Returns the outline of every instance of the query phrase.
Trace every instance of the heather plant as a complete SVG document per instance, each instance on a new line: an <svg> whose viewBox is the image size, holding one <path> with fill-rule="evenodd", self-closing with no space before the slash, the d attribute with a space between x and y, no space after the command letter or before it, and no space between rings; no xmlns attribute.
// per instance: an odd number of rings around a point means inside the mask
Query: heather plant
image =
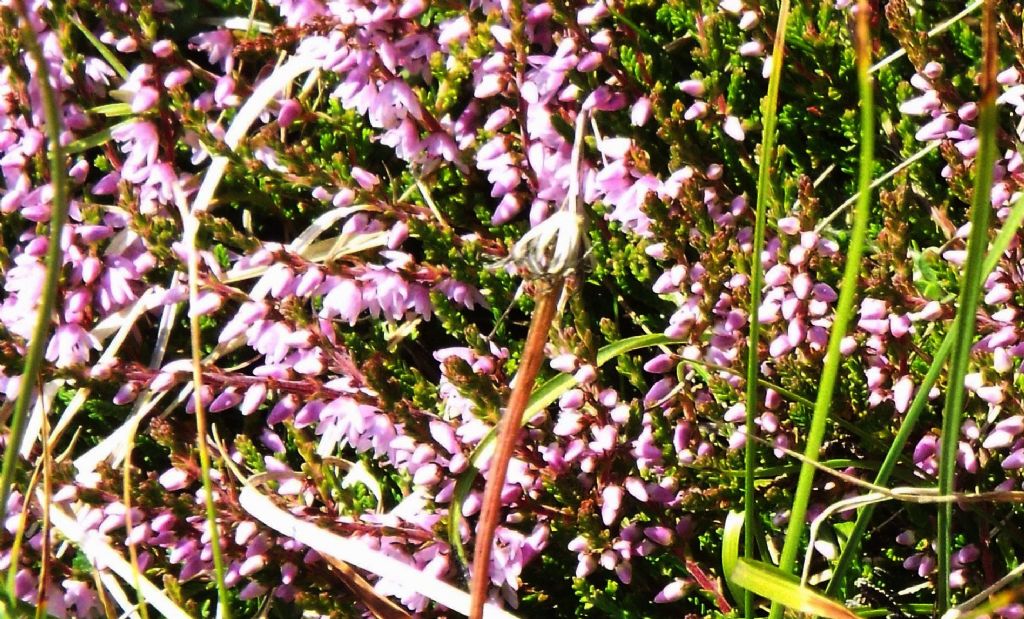
<svg viewBox="0 0 1024 619"><path fill-rule="evenodd" d="M742 0L532 2L355 0L31 2L0 3L0 270L0 418L4 419L0 599L5 616L101 617L712 616L1024 616L1019 593L1024 414L1021 409L1022 119L1024 115L1024 15L1017 3L840 0L820 3Z"/></svg>

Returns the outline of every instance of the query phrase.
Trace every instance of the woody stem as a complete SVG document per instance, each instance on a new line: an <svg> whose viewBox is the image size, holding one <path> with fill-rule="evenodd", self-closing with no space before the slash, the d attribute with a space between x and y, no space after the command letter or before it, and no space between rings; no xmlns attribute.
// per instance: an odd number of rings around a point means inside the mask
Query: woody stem
<svg viewBox="0 0 1024 619"><path fill-rule="evenodd" d="M557 303L565 281L560 278L542 288L539 293L527 336L515 384L500 426L495 451L491 460L477 529L472 570L470 619L481 619L489 582L489 566L493 543L501 508L501 498L510 460L515 449L523 416L537 375L544 356L544 346L557 309Z"/></svg>

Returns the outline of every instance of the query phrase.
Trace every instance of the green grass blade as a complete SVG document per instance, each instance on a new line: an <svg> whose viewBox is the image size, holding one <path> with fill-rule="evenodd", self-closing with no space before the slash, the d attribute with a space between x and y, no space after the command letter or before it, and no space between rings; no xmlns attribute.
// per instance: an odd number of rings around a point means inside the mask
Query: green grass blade
<svg viewBox="0 0 1024 619"><path fill-rule="evenodd" d="M199 316L194 310L199 293L198 283L199 273L198 249L196 244L199 222L194 210L190 211L181 188L175 186L175 197L182 218L184 243L188 252L187 269L189 312L188 318L192 364L192 394L196 427L196 445L200 462L201 481L203 486L207 528L211 547L219 604L216 616L226 619L231 619L230 598L225 580L226 564L220 544L220 534L211 475L211 459L207 442L207 426L206 407L201 398L203 381L201 352L202 346Z"/></svg>
<svg viewBox="0 0 1024 619"><path fill-rule="evenodd" d="M877 473L873 483L880 486L886 485L902 453L903 448L914 430L918 419L928 403L928 394L942 373L945 361L953 347L955 332L950 330L943 340L924 379L919 387L905 416L900 428ZM833 572L833 576L826 590L827 594L838 594L844 592L846 574L858 554L860 545L876 506L870 505L859 510L856 521Z"/></svg>
<svg viewBox="0 0 1024 619"><path fill-rule="evenodd" d="M734 572L739 560L740 548L743 534L744 516L742 512L729 511L724 523L721 551L723 574L729 575ZM746 591L730 578L725 578L726 584L735 600L741 605L745 603Z"/></svg>
<svg viewBox="0 0 1024 619"><path fill-rule="evenodd" d="M767 93L763 102L763 130L757 189L754 234L752 245L748 346L745 404L745 430L749 438L756 430L755 421L759 405L759 365L760 324L758 313L762 300L764 270L761 258L765 242L766 214L771 195L771 175L775 152L776 132L781 71L784 62L786 25L789 13L789 0L781 0L772 55L772 64ZM758 451L756 441L748 439L743 450L746 474L744 484L744 534L743 553L746 558L754 557L754 545L753 535L756 517L754 475ZM748 590L743 599L744 617L751 618L753 611L753 594Z"/></svg>
<svg viewBox="0 0 1024 619"><path fill-rule="evenodd" d="M789 573L765 563L739 558L733 570L727 576L727 580L742 588L749 590L770 600L774 608L789 608L800 613L837 619L860 619L857 615L841 604L801 584L798 579Z"/></svg>
<svg viewBox="0 0 1024 619"><path fill-rule="evenodd" d="M114 53L80 22L77 16L69 19L76 28L89 42L118 75L123 81L127 81L129 77L129 72L125 66Z"/></svg>
<svg viewBox="0 0 1024 619"><path fill-rule="evenodd" d="M109 117L138 116L131 110L131 105L128 103L112 103L99 105L87 110L90 113L97 114Z"/></svg>
<svg viewBox="0 0 1024 619"><path fill-rule="evenodd" d="M46 74L47 64L28 13L24 0L15 0L14 8L25 25L22 29L24 43L37 71L42 71L37 80L44 110L47 140L49 145L49 173L53 192L49 231L49 241L45 260L46 274L33 332L28 348L20 386L10 423L0 478L0 505L6 505L12 490L14 474L18 463L19 450L26 428L28 408L35 388L45 349L48 343L53 309L55 303L63 259L61 244L62 231L68 215L68 182L65 166L66 152L60 141L62 127L61 114L52 85ZM14 579L19 565L16 557L11 557L6 583L9 602L13 608Z"/></svg>
<svg viewBox="0 0 1024 619"><path fill-rule="evenodd" d="M954 325L944 338L905 416L900 428L877 473L873 483L878 486L886 486L905 445L915 428L918 419L928 402L928 394L940 376L953 345L956 331ZM854 527L835 567L826 592L831 595L844 593L846 574L858 554L861 542L874 511L874 506L867 506L859 510ZM984 262L980 281L984 281L994 269L1016 235L1024 219L1024 194L1014 202L1010 212L992 243Z"/></svg>
<svg viewBox="0 0 1024 619"><path fill-rule="evenodd" d="M941 495L953 492L957 450L965 396L964 377L967 372L975 330L976 310L981 296L983 260L987 242L991 204L990 200L994 166L997 155L996 133L997 129L996 93L997 39L994 2L987 0L983 6L982 35L984 49L982 75L982 94L978 126L979 150L976 161L971 217L971 228L968 238L966 263L962 277L959 305L953 329L956 333L951 357L947 383L947 392L943 416L939 462L938 490ZM936 542L937 564L936 587L936 611L940 616L949 608L950 598L949 580L953 503L939 505Z"/></svg>
<svg viewBox="0 0 1024 619"><path fill-rule="evenodd" d="M125 121L103 129L93 134L76 140L70 143L66 148L68 154L78 154L85 151L102 145L108 142L112 139L112 132L117 129L128 125L135 122L134 118L133 120Z"/></svg>
<svg viewBox="0 0 1024 619"><path fill-rule="evenodd" d="M858 86L860 95L860 152L858 182L858 199L854 212L853 230L840 288L838 303L829 338L826 356L804 453L805 458L801 468L779 566L787 574L792 574L806 524L805 519L818 458L829 414L837 376L842 358L840 345L853 315L860 267L870 214L871 186L874 163L875 116L872 78L869 73L870 55L869 7L866 0L859 0L857 7L856 41ZM782 616L783 608L779 603L773 602L770 617L776 619Z"/></svg>

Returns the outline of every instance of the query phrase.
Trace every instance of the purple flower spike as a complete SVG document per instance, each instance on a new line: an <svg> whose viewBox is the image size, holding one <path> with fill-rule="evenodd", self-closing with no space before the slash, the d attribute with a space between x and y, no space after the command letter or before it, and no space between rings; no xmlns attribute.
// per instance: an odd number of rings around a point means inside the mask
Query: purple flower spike
<svg viewBox="0 0 1024 619"><path fill-rule="evenodd" d="M662 526L653 526L644 529L644 535L652 541L662 546L667 546L671 544L674 538L674 532L670 528Z"/></svg>

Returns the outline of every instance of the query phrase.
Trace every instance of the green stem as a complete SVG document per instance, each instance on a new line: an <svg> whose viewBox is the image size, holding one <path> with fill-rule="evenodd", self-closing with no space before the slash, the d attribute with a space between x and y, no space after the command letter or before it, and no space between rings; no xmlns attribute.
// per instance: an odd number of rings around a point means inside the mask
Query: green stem
<svg viewBox="0 0 1024 619"><path fill-rule="evenodd" d="M48 339L52 313L56 298L63 257L61 238L68 211L68 192L65 165L65 150L60 141L62 126L56 95L49 78L46 61L32 25L24 0L15 0L14 7L24 24L22 31L25 47L32 59L37 71L36 80L40 93L45 119L45 126L49 149L50 179L53 192L46 259L46 272L36 316L36 321L27 354L18 394L10 424L0 476L0 509L5 509L12 490L14 474L18 464L19 449L25 433L27 414ZM13 609L14 578L18 567L16 557L12 557L7 577L7 595Z"/></svg>
<svg viewBox="0 0 1024 619"><path fill-rule="evenodd" d="M997 156L996 146L997 113L995 107L996 91L997 33L995 27L994 2L987 0L983 6L982 35L984 49L982 75L982 95L978 125L979 151L975 164L975 169L970 232L968 237L966 265L961 283L960 300L953 330L956 334L951 356L941 435L939 463L938 492L942 495L950 494L954 489L956 458L965 397L964 377L967 372L975 330L976 314L982 288L983 256L986 248L991 207L990 198L994 164ZM950 603L949 573L952 544L952 503L942 503L938 508L936 547L938 569L936 579L936 611L939 616L944 614Z"/></svg>
<svg viewBox="0 0 1024 619"><path fill-rule="evenodd" d="M853 314L853 310L870 213L872 172L874 167L874 146L875 130L873 84L869 73L870 55L869 7L866 0L859 0L856 29L857 76L860 98L860 151L858 181L858 198L854 214L853 230L842 280L836 312L829 338L826 356L805 449L805 459L802 463L779 567L787 573L792 573L806 524L805 519L813 483L815 468L823 440L842 355L840 348ZM781 619L784 609L779 603L772 603L770 619Z"/></svg>
<svg viewBox="0 0 1024 619"><path fill-rule="evenodd" d="M771 175L775 149L779 91L785 48L785 33L789 10L789 0L781 0L772 53L772 65L767 92L763 105L763 131L757 189L754 235L752 247L749 317L748 354L747 360L745 410L745 430L747 437L744 450L745 471L744 490L744 516L743 547L744 557L750 559L754 557L756 521L755 500L755 470L757 458L757 443L750 438L756 431L755 421L759 405L759 365L760 324L758 314L762 299L764 270L761 258L765 241L766 213L771 194ZM744 592L744 616L749 619L754 615L753 591Z"/></svg>
<svg viewBox="0 0 1024 619"><path fill-rule="evenodd" d="M225 563L222 550L219 543L220 535L210 473L211 462L206 438L207 424L205 405L202 401L202 383L201 338L199 316L194 310L198 294L198 252L196 241L199 223L194 212L186 212L183 198L178 197L183 207L184 233L189 254L188 263L188 280L190 310L189 319L193 373L193 391L198 449L205 503L206 519L209 530L220 609L218 616L227 619L231 618L228 591L225 582Z"/></svg>
<svg viewBox="0 0 1024 619"><path fill-rule="evenodd" d="M956 331L954 326L947 333L935 354L926 376L920 385L897 434L885 457L873 483L877 486L885 486L928 400L928 394L937 381L953 346ZM858 553L862 539L875 509L873 505L859 509L857 519L839 559L833 570L833 575L826 590L827 594L835 596L845 591L846 574ZM1017 199L992 244L985 259L980 281L984 281L994 269L1016 235L1024 219L1024 195Z"/></svg>
<svg viewBox="0 0 1024 619"><path fill-rule="evenodd" d="M927 404L929 392L937 381L944 367L944 362L952 349L956 331L951 330L947 334L935 355L929 370L915 395L911 405L891 446L877 473L873 483L878 486L886 485L902 453L902 450L915 428L917 420ZM833 575L826 590L826 594L833 595L844 589L846 573L851 566L859 550L860 544L875 509L876 505L870 505L859 510L855 524L834 570Z"/></svg>

